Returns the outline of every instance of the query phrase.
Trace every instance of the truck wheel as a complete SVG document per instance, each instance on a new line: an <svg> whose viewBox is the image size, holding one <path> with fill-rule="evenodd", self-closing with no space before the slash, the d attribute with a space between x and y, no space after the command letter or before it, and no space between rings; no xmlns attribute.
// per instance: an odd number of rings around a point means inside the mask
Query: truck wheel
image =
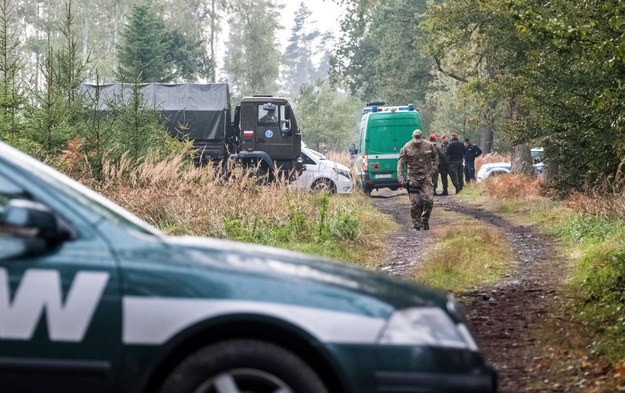
<svg viewBox="0 0 625 393"><path fill-rule="evenodd" d="M336 191L336 187L333 181L329 179L325 178L321 178L316 180L315 181L310 188L314 191L325 191L329 193L334 194Z"/></svg>
<svg viewBox="0 0 625 393"><path fill-rule="evenodd" d="M159 393L269 393L273 392L294 393L327 393L327 389L313 370L301 359L285 349L269 343L255 340L232 340L207 346L192 354L180 363L166 380Z"/></svg>

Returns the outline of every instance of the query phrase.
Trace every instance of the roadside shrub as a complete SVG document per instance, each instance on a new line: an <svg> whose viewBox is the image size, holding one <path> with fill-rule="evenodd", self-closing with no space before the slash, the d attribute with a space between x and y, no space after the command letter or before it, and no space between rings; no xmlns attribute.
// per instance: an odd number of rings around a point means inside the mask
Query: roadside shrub
<svg viewBox="0 0 625 393"><path fill-rule="evenodd" d="M542 189L541 182L537 178L514 174L506 174L486 179L484 183L488 196L498 199L520 198L521 199L536 199L541 197Z"/></svg>
<svg viewBox="0 0 625 393"><path fill-rule="evenodd" d="M604 242L590 248L581 261L581 268L582 272L578 278L578 282L583 286L587 299L609 303L625 303L625 239L625 231L621 231L620 236L614 236Z"/></svg>

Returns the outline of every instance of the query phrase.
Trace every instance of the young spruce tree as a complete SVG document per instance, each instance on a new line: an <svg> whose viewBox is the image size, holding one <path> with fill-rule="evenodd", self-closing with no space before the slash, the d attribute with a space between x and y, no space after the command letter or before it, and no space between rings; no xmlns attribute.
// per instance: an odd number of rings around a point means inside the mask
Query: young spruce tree
<svg viewBox="0 0 625 393"><path fill-rule="evenodd" d="M137 80L141 82L168 82L172 80L171 67L166 61L169 44L168 40L169 34L163 22L152 8L146 4L136 4L133 9L129 22L122 31L122 41L118 51L119 64L118 73L120 81L132 83Z"/></svg>

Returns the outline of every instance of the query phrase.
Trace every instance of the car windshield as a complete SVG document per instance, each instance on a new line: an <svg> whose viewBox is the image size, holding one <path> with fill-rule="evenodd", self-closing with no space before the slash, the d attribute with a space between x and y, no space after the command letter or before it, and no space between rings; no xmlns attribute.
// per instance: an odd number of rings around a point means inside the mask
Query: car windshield
<svg viewBox="0 0 625 393"><path fill-rule="evenodd" d="M327 160L327 157L320 153L316 151L309 148L308 149L310 152L311 153L320 160Z"/></svg>
<svg viewBox="0 0 625 393"><path fill-rule="evenodd" d="M47 183L52 187L94 211L100 215L136 231L157 236L162 236L161 232L126 210L104 197L89 188L33 158L7 145L0 142L0 155L16 165L27 170L30 174Z"/></svg>

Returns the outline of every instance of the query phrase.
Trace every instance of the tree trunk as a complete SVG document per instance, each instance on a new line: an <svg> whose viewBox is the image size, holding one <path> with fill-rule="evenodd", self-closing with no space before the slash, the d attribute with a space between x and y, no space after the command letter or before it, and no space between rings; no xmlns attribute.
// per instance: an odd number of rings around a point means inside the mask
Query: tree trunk
<svg viewBox="0 0 625 393"><path fill-rule="evenodd" d="M530 175L534 174L531 155L530 150L526 145L515 145L512 150L511 167L511 172L517 174Z"/></svg>
<svg viewBox="0 0 625 393"><path fill-rule="evenodd" d="M543 160L544 164L543 173L543 179L547 182L553 179L558 176L559 172L559 164L555 161L551 159L548 152L548 148L546 148L545 151Z"/></svg>
<svg viewBox="0 0 625 393"><path fill-rule="evenodd" d="M493 126L487 126L481 127L480 134L480 141L479 146L482 150L484 155L492 152L492 148L494 131Z"/></svg>

